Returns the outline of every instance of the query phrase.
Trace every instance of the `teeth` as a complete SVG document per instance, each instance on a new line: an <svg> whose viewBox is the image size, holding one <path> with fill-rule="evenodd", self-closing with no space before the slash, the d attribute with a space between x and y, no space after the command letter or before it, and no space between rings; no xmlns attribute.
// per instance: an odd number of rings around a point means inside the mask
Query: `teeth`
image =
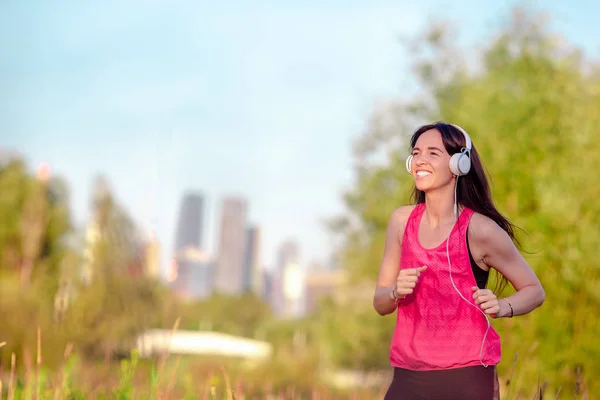
<svg viewBox="0 0 600 400"><path fill-rule="evenodd" d="M430 175L430 173L428 172L423 171L419 171L418 173L417 171L417 176L421 177Z"/></svg>

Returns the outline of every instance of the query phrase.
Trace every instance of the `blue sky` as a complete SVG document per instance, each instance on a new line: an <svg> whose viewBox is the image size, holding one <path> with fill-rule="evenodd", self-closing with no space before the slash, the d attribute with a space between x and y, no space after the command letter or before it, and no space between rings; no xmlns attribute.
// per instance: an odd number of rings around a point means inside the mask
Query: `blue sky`
<svg viewBox="0 0 600 400"><path fill-rule="evenodd" d="M166 252L171 249L179 200L185 190L203 191L207 199L206 251L214 254L220 198L231 193L249 198L250 220L264 229L263 260L270 266L278 243L291 237L299 242L304 260L325 259L331 243L319 220L342 211L341 192L353 182L351 141L361 133L372 106L380 98L402 95L411 84L408 59L397 40L399 35L417 33L431 17L445 17L457 23L463 42L479 44L516 2L427 0L416 2L368 0L362 1L158 1L52 2L3 0L0 11L0 146L20 151L33 166L44 160L71 183L73 209L79 225L89 217L88 202L93 177L101 172L109 178L118 197L138 222L155 227ZM530 1L525 3L550 12L555 17L554 28L594 57L600 54L595 16L600 15L600 5L581 0L575 9L557 1Z"/></svg>

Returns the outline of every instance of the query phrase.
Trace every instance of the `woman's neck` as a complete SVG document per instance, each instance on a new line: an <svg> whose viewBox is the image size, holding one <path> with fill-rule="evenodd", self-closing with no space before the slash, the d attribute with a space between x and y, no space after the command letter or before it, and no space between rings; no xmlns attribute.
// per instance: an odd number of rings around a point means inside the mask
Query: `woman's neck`
<svg viewBox="0 0 600 400"><path fill-rule="evenodd" d="M451 190L444 188L426 194L425 199L426 210L424 216L427 220L429 225L433 227L449 223L453 223L455 219L454 210L454 185L447 185Z"/></svg>

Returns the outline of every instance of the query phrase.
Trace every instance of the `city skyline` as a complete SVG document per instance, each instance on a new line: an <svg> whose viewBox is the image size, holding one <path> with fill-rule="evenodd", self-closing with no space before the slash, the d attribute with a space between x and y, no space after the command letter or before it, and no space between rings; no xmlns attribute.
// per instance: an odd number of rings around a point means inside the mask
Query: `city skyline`
<svg viewBox="0 0 600 400"><path fill-rule="evenodd" d="M259 224L246 220L250 205L245 197L235 196L224 197L221 201L218 230L214 232L218 238L219 246L214 255L210 255L202 245L205 215L203 206L207 197L198 190L188 190L182 195L176 232L176 245L171 254L172 261L168 281L175 293L184 298L206 299L216 292L228 295L238 295L249 291L270 303L281 316L301 315L303 308L298 302L305 299L301 296L305 273L308 268L299 264L300 249L297 243L289 239L282 240L278 248L277 257L277 265L269 272L263 263L262 232ZM289 301L290 293L298 293L301 297L295 300L294 307ZM267 286L268 282L276 291L272 292Z"/></svg>

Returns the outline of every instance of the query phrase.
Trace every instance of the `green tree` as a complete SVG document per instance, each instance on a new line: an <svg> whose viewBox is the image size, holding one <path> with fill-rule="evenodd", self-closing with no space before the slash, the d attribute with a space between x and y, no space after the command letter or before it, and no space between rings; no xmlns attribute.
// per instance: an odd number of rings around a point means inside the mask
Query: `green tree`
<svg viewBox="0 0 600 400"><path fill-rule="evenodd" d="M67 202L68 192L67 187L61 179L32 175L22 160L16 159L0 166L0 293L0 310L2 314L12 316L4 320L0 341L6 341L7 345L2 350L2 364L7 365L10 361L10 353L15 352L19 360L23 357L25 349L29 349L28 356L31 360L31 349L35 349L37 327L43 332L45 341L52 344L46 355L51 361L54 349L59 349L60 337L54 334L52 321L54 298L58 285L63 256L70 252L63 240L71 231ZM63 195L57 197L59 187Z"/></svg>
<svg viewBox="0 0 600 400"><path fill-rule="evenodd" d="M2 275L17 273L20 269L21 256L20 241L20 222L22 205L24 196L23 189L31 178L27 173L25 164L20 160L15 160L0 168L0 222L0 252L2 263L0 264Z"/></svg>

